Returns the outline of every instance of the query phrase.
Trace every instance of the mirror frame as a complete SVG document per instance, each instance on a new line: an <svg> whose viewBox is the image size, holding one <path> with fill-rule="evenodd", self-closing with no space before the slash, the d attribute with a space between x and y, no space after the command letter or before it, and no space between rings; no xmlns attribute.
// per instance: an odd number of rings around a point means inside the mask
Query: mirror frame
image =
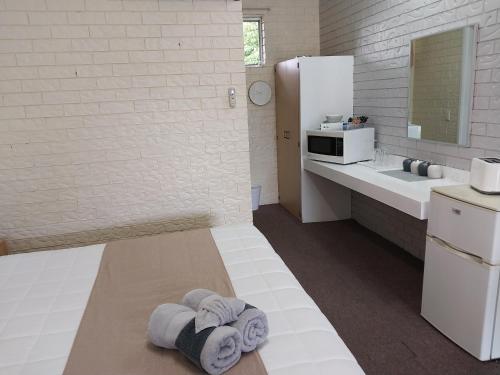
<svg viewBox="0 0 500 375"><path fill-rule="evenodd" d="M479 24L472 24L440 31L416 37L410 39L409 43L408 68L408 83L407 130L407 139L424 142L448 145L455 145L459 147L471 147L470 140L475 84L476 63ZM471 42L465 44L462 53L462 66L460 90L460 101L458 131L458 138L456 143L451 143L427 139L410 137L409 132L410 120L412 96L412 65L411 65L413 50L412 45L413 41L423 38L457 30L470 30L470 35L467 36Z"/></svg>

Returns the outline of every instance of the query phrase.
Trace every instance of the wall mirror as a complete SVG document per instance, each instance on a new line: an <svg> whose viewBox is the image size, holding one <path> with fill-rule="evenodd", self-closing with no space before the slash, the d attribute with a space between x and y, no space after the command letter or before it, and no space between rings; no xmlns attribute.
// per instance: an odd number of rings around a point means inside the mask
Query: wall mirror
<svg viewBox="0 0 500 375"><path fill-rule="evenodd" d="M474 76L477 36L477 26L467 26L462 28L439 33L411 40L410 47L409 102L408 137L410 138L461 145L465 146L469 144L470 122L472 108Z"/></svg>

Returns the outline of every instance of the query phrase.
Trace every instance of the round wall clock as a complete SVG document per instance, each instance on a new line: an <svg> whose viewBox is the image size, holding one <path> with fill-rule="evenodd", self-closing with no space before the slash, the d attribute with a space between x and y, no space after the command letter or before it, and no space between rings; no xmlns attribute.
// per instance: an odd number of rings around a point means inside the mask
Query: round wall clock
<svg viewBox="0 0 500 375"><path fill-rule="evenodd" d="M249 91L249 97L252 103L258 106L263 106L267 104L271 101L272 95L272 91L271 86L267 83L263 81L256 81L251 84Z"/></svg>

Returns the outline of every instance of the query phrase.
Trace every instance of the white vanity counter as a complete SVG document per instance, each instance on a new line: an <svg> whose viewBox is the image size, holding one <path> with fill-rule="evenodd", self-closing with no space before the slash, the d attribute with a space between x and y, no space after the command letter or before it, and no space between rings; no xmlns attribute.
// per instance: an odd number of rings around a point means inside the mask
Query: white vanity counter
<svg viewBox="0 0 500 375"><path fill-rule="evenodd" d="M468 176L468 172L455 170L449 168L445 168L445 178L441 179L429 179L421 181L409 182L380 173L377 169L358 163L359 164L342 165L303 159L303 168L308 171L379 201L421 220L426 220L428 217L428 209L432 187L456 185L466 183ZM397 168L384 168L384 170L391 169Z"/></svg>

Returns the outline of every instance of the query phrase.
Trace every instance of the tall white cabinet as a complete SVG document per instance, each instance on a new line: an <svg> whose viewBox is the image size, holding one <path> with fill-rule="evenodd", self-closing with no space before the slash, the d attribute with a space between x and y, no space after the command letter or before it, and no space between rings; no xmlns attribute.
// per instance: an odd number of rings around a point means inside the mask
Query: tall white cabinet
<svg viewBox="0 0 500 375"><path fill-rule="evenodd" d="M276 64L276 86L278 173L280 203L292 213L304 222L329 221L350 218L350 190L304 170L301 156L307 154L307 144L306 131L318 129L326 114L343 114L346 121L353 113L353 65L354 61L352 56L326 56L322 57L300 57Z"/></svg>

